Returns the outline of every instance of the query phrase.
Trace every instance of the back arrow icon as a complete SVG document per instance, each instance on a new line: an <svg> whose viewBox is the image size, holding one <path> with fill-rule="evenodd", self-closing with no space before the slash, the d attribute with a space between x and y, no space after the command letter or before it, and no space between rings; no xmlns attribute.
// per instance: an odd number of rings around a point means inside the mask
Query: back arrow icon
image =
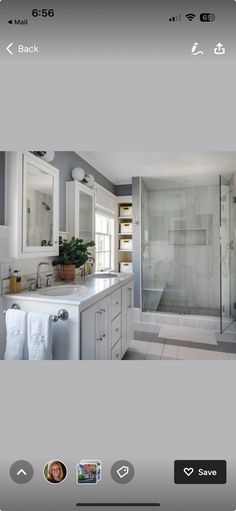
<svg viewBox="0 0 236 511"><path fill-rule="evenodd" d="M13 55L13 53L10 48L12 47L13 43L10 43L6 48L7 51L12 55Z"/></svg>

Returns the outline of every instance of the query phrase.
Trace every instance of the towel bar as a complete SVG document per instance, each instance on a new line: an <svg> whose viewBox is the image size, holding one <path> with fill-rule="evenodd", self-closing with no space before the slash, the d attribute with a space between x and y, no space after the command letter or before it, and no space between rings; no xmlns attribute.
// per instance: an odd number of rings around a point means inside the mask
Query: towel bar
<svg viewBox="0 0 236 511"><path fill-rule="evenodd" d="M68 320L69 316L69 314L67 310L65 309L60 309L57 315L51 315L49 316L51 320L51 321L56 322L59 320L65 321ZM11 306L11 309L15 309L19 310L21 309L19 305L15 303ZM6 310L4 310L3 312L4 316L6 314Z"/></svg>

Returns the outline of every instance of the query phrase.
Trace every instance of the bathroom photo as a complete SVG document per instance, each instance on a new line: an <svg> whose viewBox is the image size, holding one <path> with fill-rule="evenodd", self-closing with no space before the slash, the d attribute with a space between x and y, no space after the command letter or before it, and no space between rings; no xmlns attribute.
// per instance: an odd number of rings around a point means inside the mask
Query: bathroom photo
<svg viewBox="0 0 236 511"><path fill-rule="evenodd" d="M236 360L236 152L88 151L57 151L0 152L0 361L109 360L113 361L152 360Z"/></svg>

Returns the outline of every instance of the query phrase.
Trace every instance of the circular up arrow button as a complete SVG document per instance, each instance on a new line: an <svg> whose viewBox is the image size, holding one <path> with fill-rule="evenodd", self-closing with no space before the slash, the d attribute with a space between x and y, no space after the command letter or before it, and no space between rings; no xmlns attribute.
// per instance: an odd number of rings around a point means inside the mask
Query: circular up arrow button
<svg viewBox="0 0 236 511"><path fill-rule="evenodd" d="M33 477L34 473L33 466L28 462L24 460L19 460L15 462L14 462L10 468L9 473L12 480L16 483L21 484L25 484L29 482L30 482Z"/></svg>

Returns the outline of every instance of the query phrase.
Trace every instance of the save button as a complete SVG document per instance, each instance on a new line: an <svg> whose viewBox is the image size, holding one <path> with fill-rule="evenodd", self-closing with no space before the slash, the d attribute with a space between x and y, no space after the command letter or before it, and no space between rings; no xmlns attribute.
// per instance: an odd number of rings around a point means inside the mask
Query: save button
<svg viewBox="0 0 236 511"><path fill-rule="evenodd" d="M226 484L226 460L175 460L174 465L174 478L175 484Z"/></svg>

